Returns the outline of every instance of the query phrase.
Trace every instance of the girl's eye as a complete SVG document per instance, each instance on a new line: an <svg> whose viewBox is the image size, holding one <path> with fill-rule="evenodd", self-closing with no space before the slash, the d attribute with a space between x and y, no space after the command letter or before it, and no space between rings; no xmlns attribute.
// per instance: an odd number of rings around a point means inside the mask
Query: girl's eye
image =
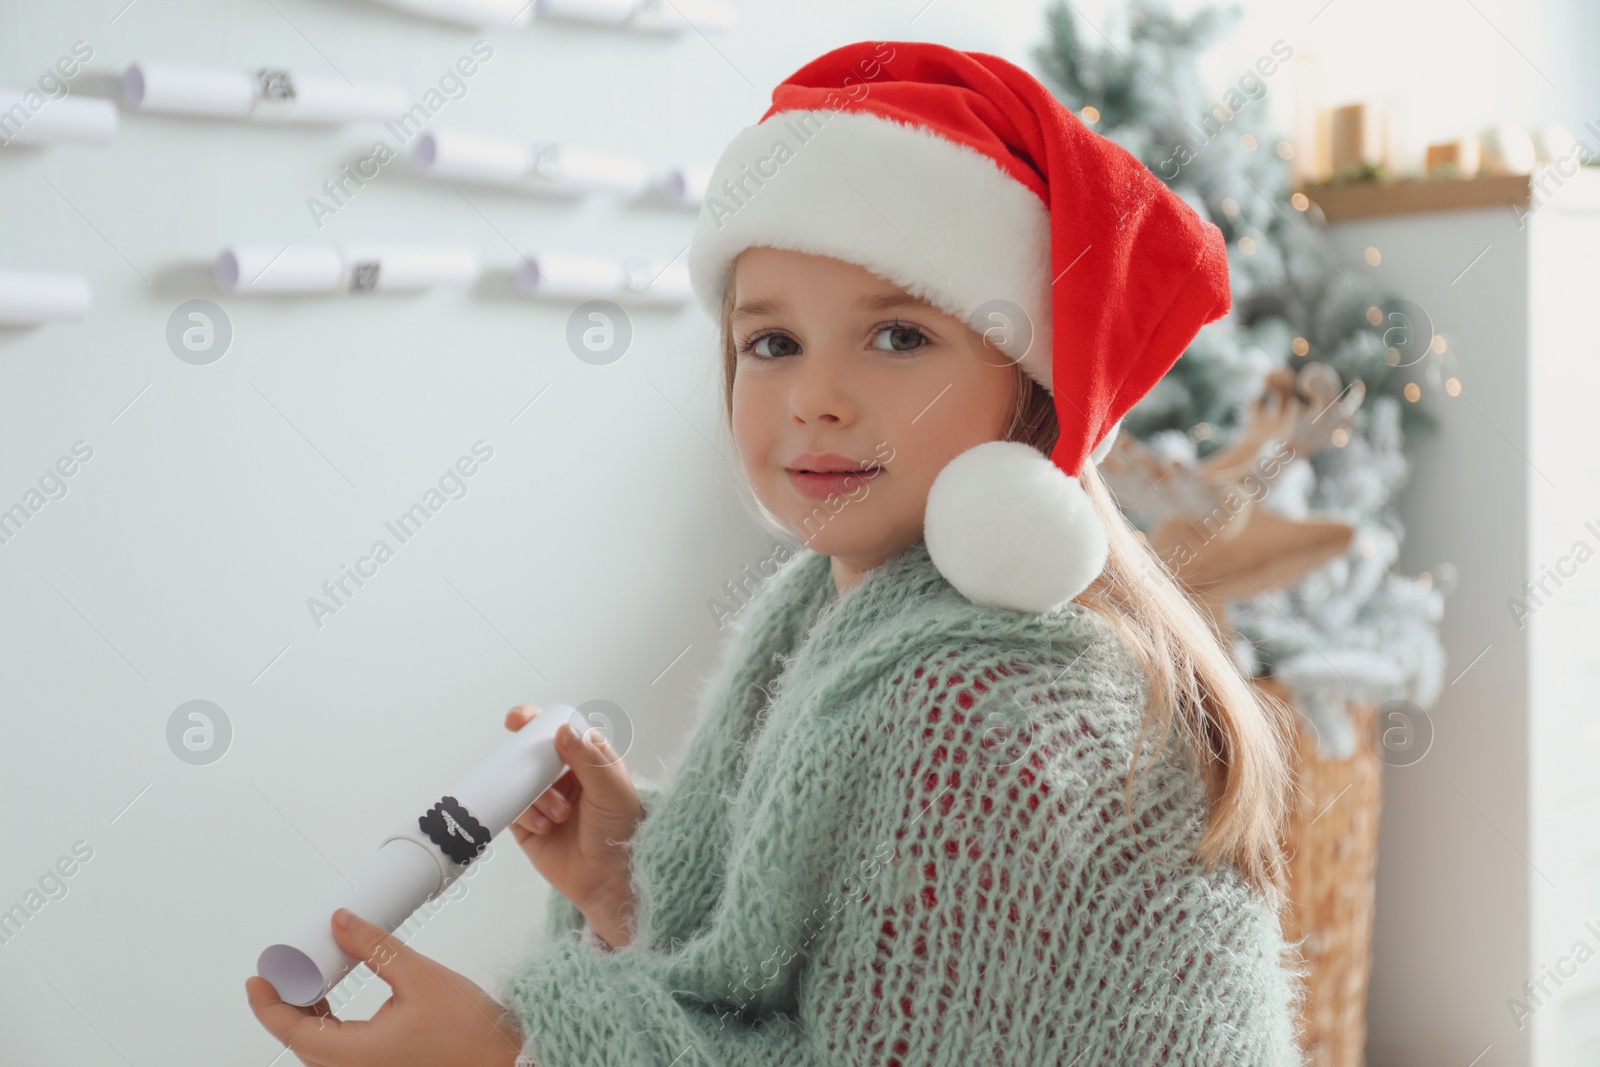
<svg viewBox="0 0 1600 1067"><path fill-rule="evenodd" d="M873 335L875 349L902 354L910 353L931 343L932 339L921 328L905 323L887 323L875 329ZM779 331L758 332L736 346L738 355L753 355L765 360L798 354L799 345L793 338Z"/></svg>
<svg viewBox="0 0 1600 1067"><path fill-rule="evenodd" d="M911 352L929 343L931 339L919 327L902 323L892 323L879 327L875 332L875 340L887 336L889 346L873 345L883 350L902 353Z"/></svg>
<svg viewBox="0 0 1600 1067"><path fill-rule="evenodd" d="M762 358L774 358L781 355L794 354L791 352L782 350L775 352L771 350L772 345L767 345L766 350L760 347L768 342L775 341L781 343L795 344L793 339L777 332L767 332L754 335L737 346L738 354L743 355L753 354Z"/></svg>

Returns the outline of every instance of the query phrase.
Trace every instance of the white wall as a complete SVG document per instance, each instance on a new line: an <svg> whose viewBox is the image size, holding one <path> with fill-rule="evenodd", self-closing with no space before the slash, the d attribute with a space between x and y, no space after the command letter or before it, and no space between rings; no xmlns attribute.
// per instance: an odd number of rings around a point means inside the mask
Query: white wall
<svg viewBox="0 0 1600 1067"><path fill-rule="evenodd" d="M732 492L716 396L711 325L696 308L635 314L633 349L604 368L578 361L565 345L567 308L524 303L505 277L521 251L543 247L676 257L688 241L694 215L597 201L575 205L420 180L396 159L318 231L305 204L327 178L366 155L382 127L270 128L127 114L109 146L0 151L0 268L82 272L94 288L93 313L83 322L0 332L0 500L9 508L80 439L94 454L0 553L0 782L8 814L0 831L0 910L22 903L78 841L93 854L0 950L0 1058L9 1063L267 1063L281 1048L249 1013L242 986L265 944L503 737L502 715L515 702L615 700L637 728L628 759L636 774L660 775L677 757L696 682L712 665L720 636L707 602L771 551ZM632 153L656 169L684 160L710 163L739 126L757 121L774 83L826 48L857 39L924 38L1001 52L1034 32L1031 8L1013 3L1006 27L954 0L877 7L828 2L745 5L742 24L721 36L662 39L550 24L488 36L494 51L437 123ZM94 96L132 60L289 68L306 75L397 81L419 95L481 36L365 3L300 0L29 4L0 4L0 88L28 86L82 39L94 53L73 91ZM461 241L479 248L491 272L477 289L412 297L244 300L214 292L208 264L225 243L337 239ZM517 957L546 889L508 837L454 901L423 923L414 945L486 986ZM165 343L169 314L195 296L221 303L235 332L226 356L207 367L180 362ZM194 698L216 702L233 726L227 756L206 767L180 762L165 735L173 710ZM409 544L383 529L481 439L494 455ZM383 536L397 554L319 629L305 602ZM341 1010L365 1017L382 1001L373 981Z"/></svg>

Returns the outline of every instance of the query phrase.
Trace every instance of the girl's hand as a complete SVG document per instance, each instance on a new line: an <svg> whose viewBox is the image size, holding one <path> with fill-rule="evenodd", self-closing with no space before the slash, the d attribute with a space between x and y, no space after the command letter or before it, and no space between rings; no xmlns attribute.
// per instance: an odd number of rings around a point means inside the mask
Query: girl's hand
<svg viewBox="0 0 1600 1067"><path fill-rule="evenodd" d="M631 839L645 813L637 791L619 755L600 731L592 731L586 740L565 724L555 733L558 752L570 768L510 824L514 837L542 876L580 910L607 943L619 948L629 940L625 927L632 911L631 871L621 846ZM515 732L541 712L533 705L520 705L507 712L506 728Z"/></svg>
<svg viewBox="0 0 1600 1067"><path fill-rule="evenodd" d="M341 927L337 919L350 913L342 908L334 915L333 934L340 947L362 961L392 988L392 994L369 1020L342 1021L333 1015L325 997L311 1008L286 1005L270 982L255 976L246 980L249 1003L259 1022L310 1067L512 1067L524 1043L518 1021L472 981L411 949L379 927L351 914L351 926Z"/></svg>

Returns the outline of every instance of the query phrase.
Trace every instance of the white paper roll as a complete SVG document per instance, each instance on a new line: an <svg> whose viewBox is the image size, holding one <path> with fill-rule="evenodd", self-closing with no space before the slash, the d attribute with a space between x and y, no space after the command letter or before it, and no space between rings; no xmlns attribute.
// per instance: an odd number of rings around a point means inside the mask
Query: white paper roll
<svg viewBox="0 0 1600 1067"><path fill-rule="evenodd" d="M478 276L479 264L476 250L462 246L406 246L344 243L339 245L345 265L344 285L354 291L376 290L380 291L430 288L436 286L469 284Z"/></svg>
<svg viewBox="0 0 1600 1067"><path fill-rule="evenodd" d="M535 14L535 0L377 0L389 7L470 27L518 28L530 22Z"/></svg>
<svg viewBox="0 0 1600 1067"><path fill-rule="evenodd" d="M336 123L367 120L384 121L398 117L411 106L403 88L389 84L350 84L335 79L298 77L285 70L265 67L251 73L164 64L132 63L123 72L121 89L124 102L131 108L142 111L248 119L271 122Z"/></svg>
<svg viewBox="0 0 1600 1067"><path fill-rule="evenodd" d="M578 709L560 704L549 706L462 778L427 811L383 843L346 883L339 885L289 927L283 936L258 956L257 973L272 984L285 1003L308 1007L327 995L359 960L339 947L332 934L331 915L342 906L392 933L419 908L449 888L497 835L559 778L566 768L554 745L555 730L565 721L581 734L592 725Z"/></svg>
<svg viewBox="0 0 1600 1067"><path fill-rule="evenodd" d="M29 325L52 321L79 319L87 313L90 303L90 291L87 282L80 276L72 274L0 271L0 325Z"/></svg>
<svg viewBox="0 0 1600 1067"><path fill-rule="evenodd" d="M692 29L705 30L721 30L737 23L738 13L734 7L718 0L645 0L626 23L629 28L649 32L684 32Z"/></svg>
<svg viewBox="0 0 1600 1067"><path fill-rule="evenodd" d="M577 193L593 191L604 191L627 197L636 196L649 184L647 169L636 159L578 148L554 142L543 142L534 146L532 171L529 180L532 186L541 190L560 193Z"/></svg>
<svg viewBox="0 0 1600 1067"><path fill-rule="evenodd" d="M337 289L344 274L343 258L335 245L236 245L224 249L215 260L214 277L217 287L224 292L323 292Z"/></svg>
<svg viewBox="0 0 1600 1067"><path fill-rule="evenodd" d="M264 121L334 124L359 121L386 121L398 118L412 105L407 94L399 85L365 83L353 85L337 79L292 77L285 71L264 71L257 75L258 96L251 118Z"/></svg>
<svg viewBox="0 0 1600 1067"><path fill-rule="evenodd" d="M574 195L598 191L629 197L637 195L649 184L647 169L636 159L548 142L536 144L516 139L443 130L426 132L419 137L411 157L416 170L430 176L493 183L560 195Z"/></svg>
<svg viewBox="0 0 1600 1067"><path fill-rule="evenodd" d="M47 98L38 110L30 110L24 93L0 91L0 145L70 143L102 144L109 141L117 128L118 113L115 105L109 100L73 97Z"/></svg>
<svg viewBox="0 0 1600 1067"><path fill-rule="evenodd" d="M441 285L469 284L479 275L478 253L464 246L410 246L358 243L285 245L238 245L226 247L214 262L214 280L220 291L252 293L291 292L311 293L344 290L355 292L421 289Z"/></svg>
<svg viewBox="0 0 1600 1067"><path fill-rule="evenodd" d="M613 259L599 256L557 253L526 256L517 274L518 289L526 295L539 297L583 299L610 298L622 289L625 276L621 263Z"/></svg>
<svg viewBox="0 0 1600 1067"><path fill-rule="evenodd" d="M669 171L663 183L663 190L668 200L681 206L690 207L698 207L706 197L713 168L705 165L684 165Z"/></svg>
<svg viewBox="0 0 1600 1067"><path fill-rule="evenodd" d="M249 115L255 104L255 92L250 75L240 71L207 69L165 64L132 63L123 72L121 86L123 102L134 110L241 118Z"/></svg>
<svg viewBox="0 0 1600 1067"><path fill-rule="evenodd" d="M631 16L642 0L537 0L538 17L613 24L622 24Z"/></svg>
<svg viewBox="0 0 1600 1067"><path fill-rule="evenodd" d="M681 261L665 264L651 259L625 264L628 298L641 303L670 305L686 303L693 298L687 264Z"/></svg>
<svg viewBox="0 0 1600 1067"><path fill-rule="evenodd" d="M440 878L435 862L427 850L412 841L403 839L387 842L353 874L350 882L341 885L293 923L277 942L267 947L258 957L257 974L270 981L286 1004L311 1006L332 990L358 961L341 949L333 939L330 924L332 913L342 906L392 932L426 901Z"/></svg>
<svg viewBox="0 0 1600 1067"><path fill-rule="evenodd" d="M516 185L526 177L532 166L532 145L522 141L451 131L428 131L419 137L411 158L415 167L422 173L436 177Z"/></svg>
<svg viewBox="0 0 1600 1067"><path fill-rule="evenodd" d="M558 253L526 256L518 271L517 284L523 294L533 297L574 300L605 299L650 304L679 304L692 298L687 267L681 263L668 264L646 259L617 260L602 256Z"/></svg>

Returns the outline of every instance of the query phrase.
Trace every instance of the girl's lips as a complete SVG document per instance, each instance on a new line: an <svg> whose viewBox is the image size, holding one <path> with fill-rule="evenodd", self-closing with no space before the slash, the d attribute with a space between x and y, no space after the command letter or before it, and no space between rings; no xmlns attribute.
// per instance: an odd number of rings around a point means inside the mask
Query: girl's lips
<svg viewBox="0 0 1600 1067"><path fill-rule="evenodd" d="M844 495L859 484L863 484L875 478L883 472L883 468L876 467L867 469L827 473L811 473L791 469L787 472L791 484L798 493L809 498L821 500L837 495Z"/></svg>

